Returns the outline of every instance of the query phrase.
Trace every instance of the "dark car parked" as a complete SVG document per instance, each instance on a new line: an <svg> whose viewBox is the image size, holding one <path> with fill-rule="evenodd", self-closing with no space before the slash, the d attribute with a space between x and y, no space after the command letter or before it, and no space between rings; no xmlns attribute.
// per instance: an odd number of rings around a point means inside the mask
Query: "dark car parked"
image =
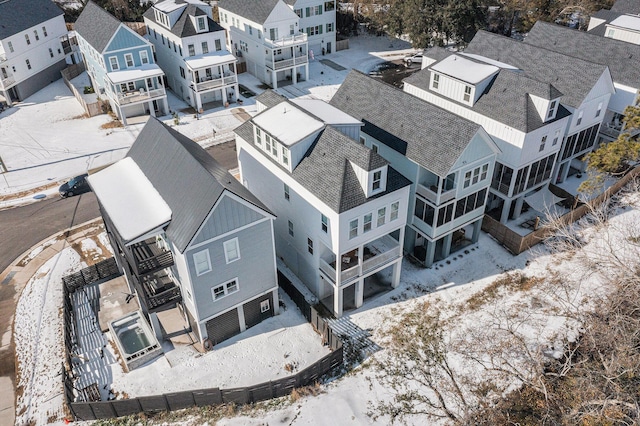
<svg viewBox="0 0 640 426"><path fill-rule="evenodd" d="M91 189L86 179L89 174L85 174L74 177L70 180L59 187L59 193L62 198L69 197L91 191Z"/></svg>

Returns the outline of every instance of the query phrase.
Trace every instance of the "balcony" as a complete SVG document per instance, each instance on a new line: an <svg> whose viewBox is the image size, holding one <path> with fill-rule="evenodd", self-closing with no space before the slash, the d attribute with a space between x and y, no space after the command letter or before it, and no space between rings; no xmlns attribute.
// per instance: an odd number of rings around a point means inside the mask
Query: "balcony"
<svg viewBox="0 0 640 426"><path fill-rule="evenodd" d="M6 61L7 61L7 57L5 53L0 53L0 63L2 63Z"/></svg>
<svg viewBox="0 0 640 426"><path fill-rule="evenodd" d="M359 248L346 253L341 256L341 286L347 284L357 277L363 276L376 269L384 265L396 260L402 256L399 242L389 235L385 235L362 246L362 262L359 256ZM320 261L320 270L335 283L337 274L335 269L336 265L335 260L330 263L321 258Z"/></svg>
<svg viewBox="0 0 640 426"><path fill-rule="evenodd" d="M455 198L455 188L445 191L441 193L438 200L438 189L434 184L428 187L424 185L418 183L416 186L416 193L432 203L432 204L437 205L447 202Z"/></svg>
<svg viewBox="0 0 640 426"><path fill-rule="evenodd" d="M201 78L199 83L196 84L196 91L199 92L217 88L222 87L228 85L235 84L237 81L236 75L234 74L227 76L217 76L209 78Z"/></svg>
<svg viewBox="0 0 640 426"><path fill-rule="evenodd" d="M308 63L308 59L306 54L301 55L297 55L293 58L281 59L274 59L272 64L267 63L267 68L270 68L272 70L280 70L290 68ZM269 61L269 59L266 60Z"/></svg>
<svg viewBox="0 0 640 426"><path fill-rule="evenodd" d="M125 105L144 101L148 101L155 98L159 98L165 96L166 93L164 88L160 88L162 89L157 89L146 91L143 89L121 93L122 92L117 92L117 101L119 105Z"/></svg>
<svg viewBox="0 0 640 426"><path fill-rule="evenodd" d="M146 307L147 312L159 312L173 307L182 300L180 288L176 284L163 270L152 274L145 275L136 280L136 289L143 305Z"/></svg>
<svg viewBox="0 0 640 426"><path fill-rule="evenodd" d="M159 247L156 243L155 239L152 238L131 246L131 252L135 261L133 266L137 275L141 276L154 273L168 267L173 266L174 260L171 252Z"/></svg>
<svg viewBox="0 0 640 426"><path fill-rule="evenodd" d="M13 75L8 75L5 77L0 75L0 87L1 87L6 90L7 89L14 84L15 84L16 81Z"/></svg>
<svg viewBox="0 0 640 426"><path fill-rule="evenodd" d="M266 47L277 48L281 48L290 46L298 44L307 43L307 34L303 33L299 33L297 34L289 35L276 40L273 40L265 38L264 43Z"/></svg>

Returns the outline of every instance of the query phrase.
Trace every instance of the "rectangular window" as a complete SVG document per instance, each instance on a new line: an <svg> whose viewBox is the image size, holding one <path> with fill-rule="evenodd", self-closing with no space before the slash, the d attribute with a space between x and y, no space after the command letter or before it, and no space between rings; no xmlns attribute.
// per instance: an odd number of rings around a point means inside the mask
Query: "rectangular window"
<svg viewBox="0 0 640 426"><path fill-rule="evenodd" d="M184 68L180 67L179 68L181 77L184 79L186 79L185 75L185 71Z"/></svg>
<svg viewBox="0 0 640 426"><path fill-rule="evenodd" d="M268 134L266 135L265 136L265 148L267 153L270 153L271 149L271 145L272 143L271 138Z"/></svg>
<svg viewBox="0 0 640 426"><path fill-rule="evenodd" d="M378 153L379 151L379 146L377 144L373 144L372 142L372 147L371 147L373 152Z"/></svg>
<svg viewBox="0 0 640 426"><path fill-rule="evenodd" d="M260 146L262 146L262 133L261 129L256 127L255 129L256 133L256 144Z"/></svg>
<svg viewBox="0 0 640 426"><path fill-rule="evenodd" d="M42 29L44 37L47 37L48 35L47 31L45 26L43 26Z"/></svg>
<svg viewBox="0 0 640 426"><path fill-rule="evenodd" d="M220 39L216 39L215 42L215 50L218 51L222 50L221 44L221 40Z"/></svg>
<svg viewBox="0 0 640 426"><path fill-rule="evenodd" d="M195 48L193 44L189 44L191 45L188 45L188 50L189 56L195 56Z"/></svg>
<svg viewBox="0 0 640 426"><path fill-rule="evenodd" d="M296 9L295 12L298 16L300 18L304 17L302 15L302 9Z"/></svg>
<svg viewBox="0 0 640 426"><path fill-rule="evenodd" d="M552 146L555 146L559 140L560 130L556 130L552 144Z"/></svg>
<svg viewBox="0 0 640 426"><path fill-rule="evenodd" d="M599 117L600 116L603 104L601 101L598 105L597 111L596 112L595 117Z"/></svg>
<svg viewBox="0 0 640 426"><path fill-rule="evenodd" d="M198 30L200 31L204 31L205 29L205 18L203 17L198 17L197 21L198 25Z"/></svg>
<svg viewBox="0 0 640 426"><path fill-rule="evenodd" d="M29 60L27 58L26 63L27 67L30 71L31 69L32 68Z"/></svg>
<svg viewBox="0 0 640 426"><path fill-rule="evenodd" d="M37 41L39 40L39 36L38 35L37 30L33 30L35 39Z"/></svg>
<svg viewBox="0 0 640 426"><path fill-rule="evenodd" d="M269 311L270 309L270 303L269 299L268 299L261 302L260 307L261 313L265 313Z"/></svg>
<svg viewBox="0 0 640 426"><path fill-rule="evenodd" d="M289 219L288 224L288 232L291 237L294 237L294 224Z"/></svg>
<svg viewBox="0 0 640 426"><path fill-rule="evenodd" d="M439 85L439 74L435 74L433 75L432 88L434 89L438 89Z"/></svg>
<svg viewBox="0 0 640 426"><path fill-rule="evenodd" d="M181 45L177 47L179 47L179 55L182 57L183 56L182 47Z"/></svg>
<svg viewBox="0 0 640 426"><path fill-rule="evenodd" d="M375 171L373 175L373 182L372 187L373 191L380 189L381 185L381 176L382 172L380 171Z"/></svg>
<svg viewBox="0 0 640 426"><path fill-rule="evenodd" d="M329 33L333 31L333 23L327 23L326 26L326 33Z"/></svg>
<svg viewBox="0 0 640 426"><path fill-rule="evenodd" d="M233 238L233 239L226 241L223 243L225 255L226 262L227 264L231 263L240 259L240 254L239 249L238 238Z"/></svg>
<svg viewBox="0 0 640 426"><path fill-rule="evenodd" d="M554 114L557 101L552 101L550 105L549 110L547 115L547 119L553 118Z"/></svg>
<svg viewBox="0 0 640 426"><path fill-rule="evenodd" d="M314 252L313 241L311 238L307 238L308 252L313 255Z"/></svg>
<svg viewBox="0 0 640 426"><path fill-rule="evenodd" d="M31 42L30 41L28 34L25 34L25 38L27 45L30 45Z"/></svg>
<svg viewBox="0 0 640 426"><path fill-rule="evenodd" d="M397 219L399 214L399 201L391 204L390 215L390 221L393 221Z"/></svg>
<svg viewBox="0 0 640 426"><path fill-rule="evenodd" d="M211 271L211 266L209 253L208 249L206 249L193 254L193 258L196 275L199 276Z"/></svg>
<svg viewBox="0 0 640 426"><path fill-rule="evenodd" d="M148 55L147 51L143 51L145 50L141 51L140 50L139 56L140 54L141 63L144 64L148 64L149 62Z"/></svg>
<svg viewBox="0 0 640 426"><path fill-rule="evenodd" d="M421 220L426 224L433 227L433 224L435 209L425 201L418 197L416 197L416 200L414 214L417 218Z"/></svg>
<svg viewBox="0 0 640 426"><path fill-rule="evenodd" d="M269 29L270 39L273 40L277 40L278 36L278 29L276 28L271 28Z"/></svg>
<svg viewBox="0 0 640 426"><path fill-rule="evenodd" d="M286 184L284 184L284 196L285 200L290 201L290 187Z"/></svg>
<svg viewBox="0 0 640 426"><path fill-rule="evenodd" d="M349 226L349 239L352 239L358 236L358 219L353 219L355 220L350 221Z"/></svg>
<svg viewBox="0 0 640 426"><path fill-rule="evenodd" d="M112 56L108 58L110 59L109 60L110 66L112 71L118 70L119 68L119 64L117 58L118 57Z"/></svg>
<svg viewBox="0 0 640 426"><path fill-rule="evenodd" d="M129 68L134 67L134 63L132 54L125 54L125 60L127 68Z"/></svg>
<svg viewBox="0 0 640 426"><path fill-rule="evenodd" d="M488 174L488 169L489 165L487 164L486 164L482 166L481 171L481 175L480 180L482 181L486 179Z"/></svg>
<svg viewBox="0 0 640 426"><path fill-rule="evenodd" d="M471 183L472 171L467 171L465 174L464 182L463 184L463 188L465 188L469 187Z"/></svg>
<svg viewBox="0 0 640 426"><path fill-rule="evenodd" d="M282 161L284 165L288 165L289 163L289 150L283 146L282 147L281 149L282 153Z"/></svg>
<svg viewBox="0 0 640 426"><path fill-rule="evenodd" d="M386 218L386 208L384 207L379 209L378 208L377 221L377 227L379 227L385 224Z"/></svg>
<svg viewBox="0 0 640 426"><path fill-rule="evenodd" d="M578 118L576 124L578 127L581 123L583 115L583 111L579 111Z"/></svg>
<svg viewBox="0 0 640 426"><path fill-rule="evenodd" d="M51 58L55 57L54 56L53 50L50 48L48 50Z"/></svg>
<svg viewBox="0 0 640 426"><path fill-rule="evenodd" d="M212 288L212 294L213 300L217 300L230 294L237 292L239 289L239 287L236 279L233 280L226 283Z"/></svg>
<svg viewBox="0 0 640 426"><path fill-rule="evenodd" d="M201 44L202 49L202 53L205 54L209 53L208 44L206 41L203 41Z"/></svg>
<svg viewBox="0 0 640 426"><path fill-rule="evenodd" d="M363 222L363 233L365 233L371 230L372 228L372 213L371 213L364 215Z"/></svg>
<svg viewBox="0 0 640 426"><path fill-rule="evenodd" d="M323 232L327 233L328 231L328 218L324 215L322 213L321 218L321 228Z"/></svg>
<svg viewBox="0 0 640 426"><path fill-rule="evenodd" d="M466 102L470 101L471 91L471 87L469 86L465 86L463 100Z"/></svg>
<svg viewBox="0 0 640 426"><path fill-rule="evenodd" d="M12 42L9 41L8 44L9 51L12 53L14 52L14 48L13 47Z"/></svg>
<svg viewBox="0 0 640 426"><path fill-rule="evenodd" d="M335 6L335 3L332 1L328 1L324 3L324 10L326 11L330 11L334 10Z"/></svg>
<svg viewBox="0 0 640 426"><path fill-rule="evenodd" d="M546 144L547 136L546 134L545 136L543 136L540 144L539 151L540 152L542 152L544 149Z"/></svg>

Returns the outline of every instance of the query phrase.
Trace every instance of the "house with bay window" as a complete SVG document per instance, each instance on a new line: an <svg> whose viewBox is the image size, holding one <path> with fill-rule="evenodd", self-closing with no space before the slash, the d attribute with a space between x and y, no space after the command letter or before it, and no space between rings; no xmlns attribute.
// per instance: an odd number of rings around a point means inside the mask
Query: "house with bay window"
<svg viewBox="0 0 640 426"><path fill-rule="evenodd" d="M125 126L128 118L145 115L156 116L167 115L169 111L164 83L164 71L155 63L152 44L92 1L88 1L75 26L80 51L95 92L103 99L108 100L111 108Z"/></svg>
<svg viewBox="0 0 640 426"><path fill-rule="evenodd" d="M366 298L399 285L410 182L375 151L358 142L361 122L321 100L288 100L269 91L257 98L259 113L236 129L236 147L241 178L244 185L261 199L277 216L275 223L276 254L338 318L346 310L360 307Z"/></svg>
<svg viewBox="0 0 640 426"><path fill-rule="evenodd" d="M300 24L300 18L284 0L220 0L218 4L220 25L227 31L229 50L238 58L238 65L257 78L274 89L281 85L296 84L300 81L308 80L309 71L308 66L309 59L308 36Z"/></svg>
<svg viewBox="0 0 640 426"><path fill-rule="evenodd" d="M336 43L336 2L332 0L325 1L321 0L285 0L288 5L293 9L300 19L299 25L302 32L306 33L308 37L308 48L317 56L324 54L329 54L335 51Z"/></svg>
<svg viewBox="0 0 640 426"><path fill-rule="evenodd" d="M157 62L166 74L169 87L178 95L198 111L224 105L236 101L239 92L236 70L236 58L228 51L225 30L213 20L212 6L198 0L165 0L156 3L148 9L144 16L149 41L154 45Z"/></svg>
<svg viewBox="0 0 640 426"><path fill-rule="evenodd" d="M360 131L359 142L379 154L389 162L391 166L411 181L406 222L404 249L428 267L468 244L477 242L480 234L487 196L496 159L500 150L482 126L357 71L351 71L329 103L364 123ZM384 99L385 108L381 108L379 99Z"/></svg>
<svg viewBox="0 0 640 426"><path fill-rule="evenodd" d="M157 313L175 308L204 346L208 348L278 313L278 292L273 234L274 214L196 143L154 118L150 118L139 134L125 158L89 177L88 181L96 196L117 263L125 275L131 289L137 296L143 311L158 334L160 329Z"/></svg>
<svg viewBox="0 0 640 426"><path fill-rule="evenodd" d="M594 148L601 123L614 88L608 68L480 30L463 53L454 53L438 47L426 50L422 70L406 79L403 90L480 125L489 133L500 149L493 175L487 207L503 224L521 215L525 201L531 207L544 213L549 206L538 203L538 199L553 199L545 196L549 182L563 182L570 173L577 173L585 168L582 157Z"/></svg>
<svg viewBox="0 0 640 426"><path fill-rule="evenodd" d="M8 0L0 2L0 98L10 105L14 102L23 100L61 77L60 73L68 64L75 62L75 39L69 36L64 19L64 11L52 0Z"/></svg>

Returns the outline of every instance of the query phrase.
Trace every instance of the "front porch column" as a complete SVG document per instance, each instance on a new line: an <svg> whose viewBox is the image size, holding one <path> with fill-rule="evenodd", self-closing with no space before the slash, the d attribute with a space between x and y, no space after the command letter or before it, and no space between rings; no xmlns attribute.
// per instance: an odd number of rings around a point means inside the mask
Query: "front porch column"
<svg viewBox="0 0 640 426"><path fill-rule="evenodd" d="M336 284L334 287L334 315L338 318L342 316L343 312L343 292L341 288Z"/></svg>
<svg viewBox="0 0 640 426"><path fill-rule="evenodd" d="M202 108L203 108L202 105L201 96L199 92L194 91L194 94L196 106L196 113L199 113Z"/></svg>
<svg viewBox="0 0 640 426"><path fill-rule="evenodd" d="M309 66L308 64L304 66L305 70L305 80L308 81L309 79Z"/></svg>
<svg viewBox="0 0 640 426"><path fill-rule="evenodd" d="M364 279L360 279L354 284L355 286L355 307L356 309L361 307L363 303L364 297Z"/></svg>
<svg viewBox="0 0 640 426"><path fill-rule="evenodd" d="M501 212L500 223L504 224L508 221L508 217L512 201L513 200L504 199L503 202L503 207Z"/></svg>
<svg viewBox="0 0 640 426"><path fill-rule="evenodd" d="M225 91L224 88L221 90L222 94L222 101L223 105L226 105L228 100L226 90Z"/></svg>
<svg viewBox="0 0 640 426"><path fill-rule="evenodd" d="M273 89L277 89L277 70L276 72L275 70L271 72L271 76L272 84Z"/></svg>
<svg viewBox="0 0 640 426"><path fill-rule="evenodd" d="M168 115L169 108L168 106L168 102L166 96L162 99L164 110L162 111L163 115Z"/></svg>
<svg viewBox="0 0 640 426"><path fill-rule="evenodd" d="M297 67L294 67L291 72L292 72L292 82L294 85L297 84Z"/></svg>
<svg viewBox="0 0 640 426"><path fill-rule="evenodd" d="M426 267L430 267L433 265L435 256L435 252L436 242L434 242L427 240L426 243L426 255L425 259L424 264Z"/></svg>
<svg viewBox="0 0 640 426"><path fill-rule="evenodd" d="M239 323L240 327L240 331L243 332L247 329L244 314L244 310L242 305L241 305L236 308L238 315Z"/></svg>
<svg viewBox="0 0 640 426"><path fill-rule="evenodd" d="M483 219L481 218L474 222L473 225L472 238L471 240L474 244L478 242L482 224Z"/></svg>
<svg viewBox="0 0 640 426"><path fill-rule="evenodd" d="M273 301L274 311L274 315L278 315L279 313L279 301L278 288L274 289L272 293L273 295Z"/></svg>
<svg viewBox="0 0 640 426"><path fill-rule="evenodd" d="M150 116L155 117L156 117L155 111L153 103L153 101L149 101L148 104L149 109L150 113Z"/></svg>
<svg viewBox="0 0 640 426"><path fill-rule="evenodd" d="M5 99L7 106L9 107L13 106L13 105L9 91L8 90L6 91L0 92Z"/></svg>
<svg viewBox="0 0 640 426"><path fill-rule="evenodd" d="M515 205L514 210L512 217L514 220L519 218L522 211L522 209L524 201L524 195L520 195L515 201Z"/></svg>
<svg viewBox="0 0 640 426"><path fill-rule="evenodd" d="M562 174L561 178L560 183L565 181L567 179L570 169L571 160L568 160L565 164L564 162L565 166L560 170L562 170Z"/></svg>
<svg viewBox="0 0 640 426"><path fill-rule="evenodd" d="M448 234L442 238L442 244L441 255L443 258L447 258L450 254L451 253L451 249L452 237L453 233Z"/></svg>
<svg viewBox="0 0 640 426"><path fill-rule="evenodd" d="M127 124L126 117L121 107L118 104L117 111L119 116L122 121L124 127L125 126L126 128Z"/></svg>
<svg viewBox="0 0 640 426"><path fill-rule="evenodd" d="M392 288L397 288L400 282L400 274L401 270L402 258L400 258L395 264L394 262L392 273Z"/></svg>

